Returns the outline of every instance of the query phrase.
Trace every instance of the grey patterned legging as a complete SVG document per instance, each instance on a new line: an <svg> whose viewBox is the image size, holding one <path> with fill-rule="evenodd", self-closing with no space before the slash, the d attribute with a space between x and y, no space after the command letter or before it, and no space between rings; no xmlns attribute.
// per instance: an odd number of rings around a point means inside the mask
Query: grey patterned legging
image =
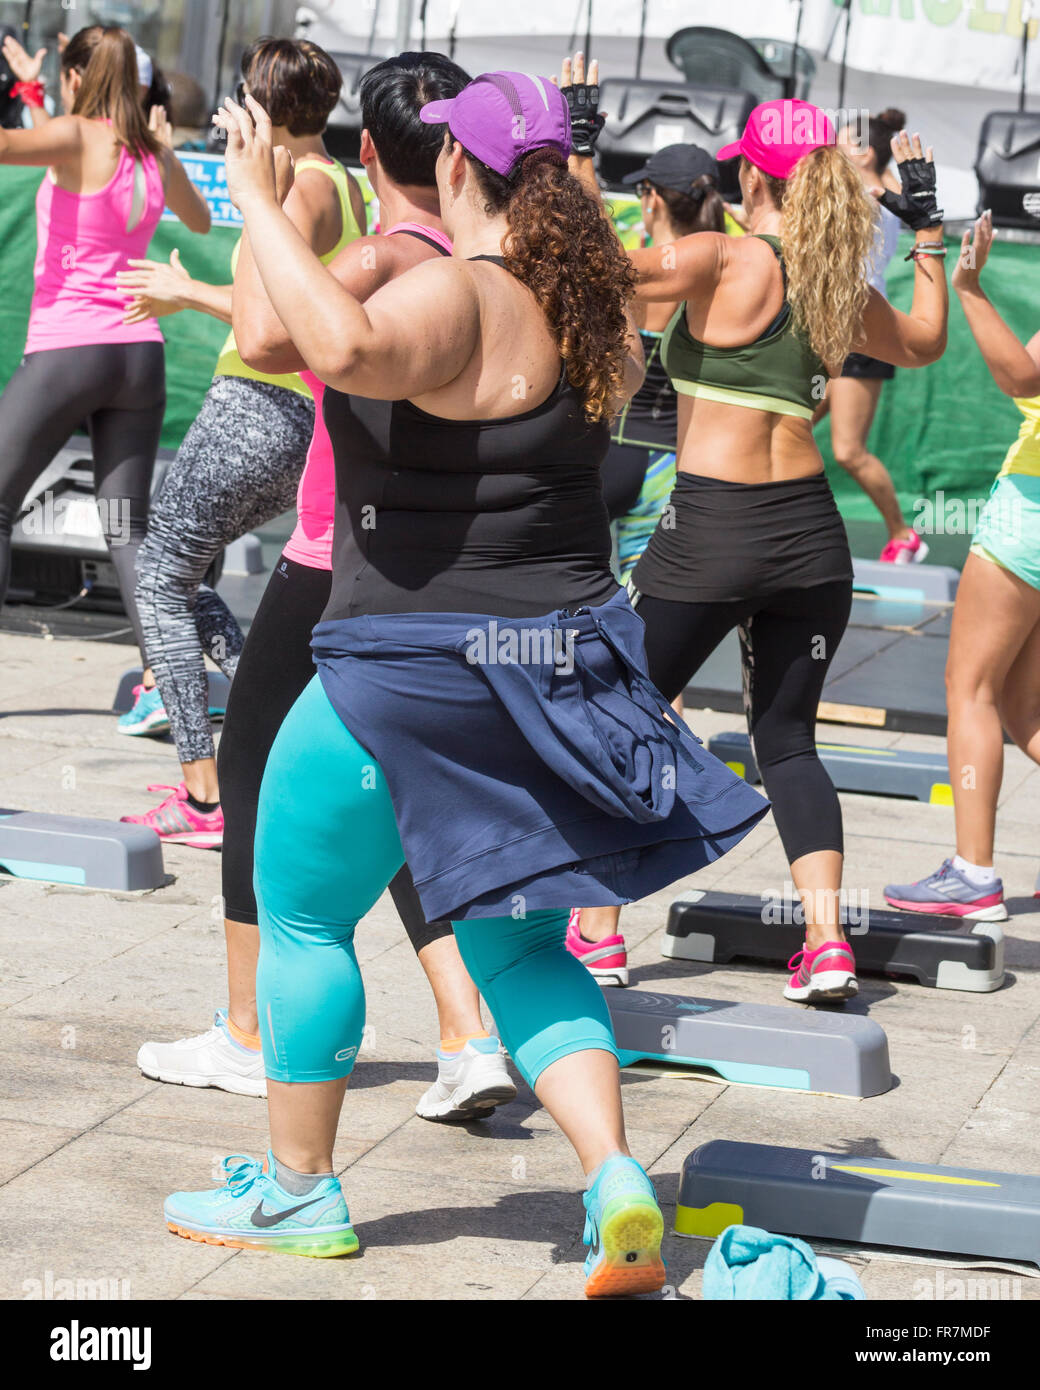
<svg viewBox="0 0 1040 1390"><path fill-rule="evenodd" d="M214 757L204 653L208 653L230 679L234 674L245 637L221 596L202 582L207 570L226 545L293 507L313 428L314 402L286 388L244 378L217 376L166 474L151 507L147 536L138 554L136 598L148 659L163 699L181 763Z"/></svg>

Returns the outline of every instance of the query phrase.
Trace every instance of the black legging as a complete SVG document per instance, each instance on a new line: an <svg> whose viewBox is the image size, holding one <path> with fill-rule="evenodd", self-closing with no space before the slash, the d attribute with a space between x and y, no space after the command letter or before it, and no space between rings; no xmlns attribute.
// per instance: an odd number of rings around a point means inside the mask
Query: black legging
<svg viewBox="0 0 1040 1390"><path fill-rule="evenodd" d="M258 924L257 907L253 887L254 843L260 787L270 749L286 715L316 672L309 645L312 629L321 618L330 596L332 572L306 566L282 556L274 570L249 629L230 691L217 757L221 804L225 822L222 851L222 886L225 914L231 921ZM406 864L390 883L390 890L415 952L452 932L450 921L427 922Z"/></svg>
<svg viewBox="0 0 1040 1390"><path fill-rule="evenodd" d="M843 852L842 817L837 793L817 754L815 742L816 713L828 668L848 622L852 595L850 580L834 580L806 588L789 588L754 602L681 602L639 595L636 610L646 625L646 648L650 678L669 699L675 698L731 629L739 628L744 682L744 703L756 759L788 861L823 849Z"/></svg>
<svg viewBox="0 0 1040 1390"><path fill-rule="evenodd" d="M151 483L165 408L164 344L146 342L52 349L27 354L0 395L0 604L5 599L10 579L12 527L29 488L77 429L85 425L92 444L95 488L103 528L123 600L142 654L144 646L135 599L137 553L146 533Z"/></svg>

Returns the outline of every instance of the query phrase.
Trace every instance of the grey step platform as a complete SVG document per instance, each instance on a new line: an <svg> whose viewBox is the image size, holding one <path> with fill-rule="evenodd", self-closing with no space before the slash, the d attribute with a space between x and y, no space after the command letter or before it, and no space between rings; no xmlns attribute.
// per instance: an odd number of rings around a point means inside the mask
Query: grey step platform
<svg viewBox="0 0 1040 1390"><path fill-rule="evenodd" d="M924 601L953 602L960 577L959 571L951 567L923 564L898 565L874 560L853 559L854 584L854 591L872 593L879 597L914 598Z"/></svg>
<svg viewBox="0 0 1040 1390"><path fill-rule="evenodd" d="M0 815L0 872L16 877L47 882L118 891L144 891L160 887L165 880L161 843L156 833L145 826L90 818L1 810Z"/></svg>
<svg viewBox="0 0 1040 1390"><path fill-rule="evenodd" d="M998 924L891 910L842 910L841 916L855 954L858 971L908 976L927 987L991 993L1004 983L1004 937ZM804 944L804 915L801 904L769 897L694 890L672 903L660 953L667 958L724 963L740 958L784 965Z"/></svg>
<svg viewBox="0 0 1040 1390"><path fill-rule="evenodd" d="M863 747L852 745L817 743L817 752L837 790L916 799L926 803L950 806L953 802L946 755L912 750ZM739 732L712 735L708 743L709 751L751 783L761 781L748 734Z"/></svg>
<svg viewBox="0 0 1040 1390"><path fill-rule="evenodd" d="M859 1097L882 1094L892 1087L886 1034L876 1022L854 1014L650 993L638 990L609 989L605 992L622 1066L648 1060L707 1068L730 1081Z"/></svg>
<svg viewBox="0 0 1040 1390"><path fill-rule="evenodd" d="M714 1139L696 1149L685 1160L680 1181L675 1224L676 1234L713 1238L731 1224L746 1224L782 1234L872 1245L1040 1263L1040 1177L916 1163Z"/></svg>
<svg viewBox="0 0 1040 1390"><path fill-rule="evenodd" d="M124 672L120 679L112 708L115 713L125 713L133 707L133 689L142 682L143 668L131 668ZM225 713L230 687L230 681L222 672L207 670L210 707L211 716Z"/></svg>

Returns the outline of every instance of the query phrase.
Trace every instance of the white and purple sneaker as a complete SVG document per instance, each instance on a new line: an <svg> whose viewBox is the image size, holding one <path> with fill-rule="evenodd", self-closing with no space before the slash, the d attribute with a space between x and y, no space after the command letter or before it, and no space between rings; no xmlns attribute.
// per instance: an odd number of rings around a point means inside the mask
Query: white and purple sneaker
<svg viewBox="0 0 1040 1390"><path fill-rule="evenodd" d="M984 921L1005 921L1009 917L1004 901L1002 880L998 878L985 885L977 885L955 867L952 858L947 858L937 871L917 882L900 885L887 885L884 891L885 900L890 906L907 911Z"/></svg>

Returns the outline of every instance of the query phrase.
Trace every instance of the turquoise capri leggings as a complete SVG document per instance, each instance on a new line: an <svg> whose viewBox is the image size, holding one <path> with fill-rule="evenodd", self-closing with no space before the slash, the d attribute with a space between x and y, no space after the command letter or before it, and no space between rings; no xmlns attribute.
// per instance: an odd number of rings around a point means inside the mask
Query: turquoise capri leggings
<svg viewBox="0 0 1040 1390"><path fill-rule="evenodd" d="M281 1082L313 1082L342 1078L352 1071L366 1021L364 987L354 948L355 926L376 902L405 861L390 797L381 769L340 720L315 675L288 715L270 751L261 790L255 846L255 882L261 938L257 993L266 1075ZM565 948L567 908L512 917L474 919L452 923L462 959L493 1015L499 1036L530 1086L552 1062L577 1051L596 1049L618 1055L600 985Z"/></svg>

